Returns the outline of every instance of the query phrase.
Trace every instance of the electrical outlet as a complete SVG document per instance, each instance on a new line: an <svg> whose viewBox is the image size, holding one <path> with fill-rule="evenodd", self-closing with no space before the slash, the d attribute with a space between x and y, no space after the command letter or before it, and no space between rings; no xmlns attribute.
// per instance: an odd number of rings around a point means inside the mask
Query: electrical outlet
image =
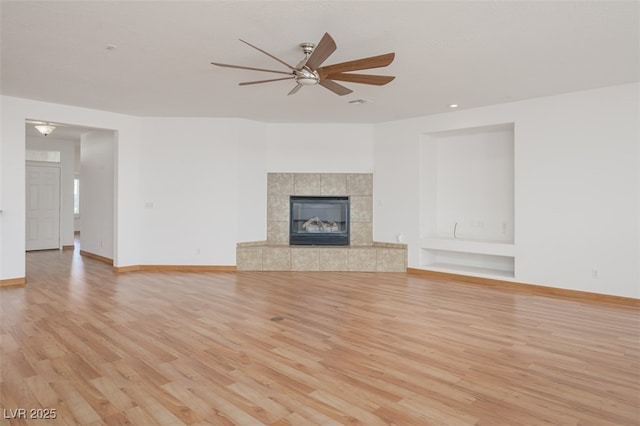
<svg viewBox="0 0 640 426"><path fill-rule="evenodd" d="M599 271L596 269L592 269L592 278L594 279L598 279L599 275Z"/></svg>

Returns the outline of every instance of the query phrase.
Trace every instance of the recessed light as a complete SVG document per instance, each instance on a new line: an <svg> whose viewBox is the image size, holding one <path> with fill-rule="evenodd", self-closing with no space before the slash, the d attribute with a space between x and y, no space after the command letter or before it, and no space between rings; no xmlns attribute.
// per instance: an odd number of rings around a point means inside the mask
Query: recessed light
<svg viewBox="0 0 640 426"><path fill-rule="evenodd" d="M457 104L450 104L449 107L452 108L457 108L460 106Z"/></svg>
<svg viewBox="0 0 640 426"><path fill-rule="evenodd" d="M113 44L109 44L105 46L105 49L108 50L113 50L117 49L117 46Z"/></svg>

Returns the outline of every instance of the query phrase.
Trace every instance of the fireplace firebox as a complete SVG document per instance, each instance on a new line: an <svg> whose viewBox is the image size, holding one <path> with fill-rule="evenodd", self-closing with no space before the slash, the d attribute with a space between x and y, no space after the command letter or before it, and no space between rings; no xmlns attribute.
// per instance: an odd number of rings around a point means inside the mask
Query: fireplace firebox
<svg viewBox="0 0 640 426"><path fill-rule="evenodd" d="M350 211L349 197L343 196L290 196L290 245L350 245L350 227L349 223Z"/></svg>

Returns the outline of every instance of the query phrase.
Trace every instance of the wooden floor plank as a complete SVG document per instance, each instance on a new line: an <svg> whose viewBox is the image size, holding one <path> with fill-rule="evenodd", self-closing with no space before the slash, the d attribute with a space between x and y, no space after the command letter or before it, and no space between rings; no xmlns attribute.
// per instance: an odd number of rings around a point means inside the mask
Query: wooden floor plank
<svg viewBox="0 0 640 426"><path fill-rule="evenodd" d="M27 286L0 288L0 407L6 415L17 409L55 408L58 418L45 422L36 419L2 418L2 425L341 425L636 425L640 425L640 312L635 306L563 298L409 274L320 272L135 272L113 275L110 266L68 250L27 253Z"/></svg>

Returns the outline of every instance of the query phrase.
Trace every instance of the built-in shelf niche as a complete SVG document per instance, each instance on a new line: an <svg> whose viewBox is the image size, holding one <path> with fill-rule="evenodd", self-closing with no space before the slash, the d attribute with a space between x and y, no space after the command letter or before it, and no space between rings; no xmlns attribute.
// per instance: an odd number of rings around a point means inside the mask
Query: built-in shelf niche
<svg viewBox="0 0 640 426"><path fill-rule="evenodd" d="M420 263L422 268L484 276L511 277L515 276L514 151L514 122L450 130L423 134L421 142L420 215L421 243Z"/></svg>

